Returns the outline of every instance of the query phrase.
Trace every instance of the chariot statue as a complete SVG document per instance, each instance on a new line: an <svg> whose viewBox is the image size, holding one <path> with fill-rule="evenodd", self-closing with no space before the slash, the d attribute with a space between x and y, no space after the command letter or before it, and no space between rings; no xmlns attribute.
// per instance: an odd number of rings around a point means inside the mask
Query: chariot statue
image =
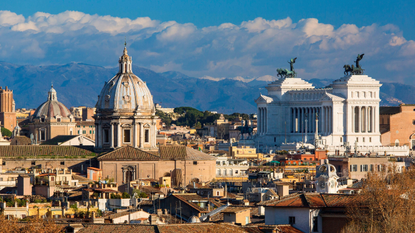
<svg viewBox="0 0 415 233"><path fill-rule="evenodd" d="M356 66L352 65L351 66L347 64L342 67L345 69L344 72L345 75L362 75L364 73L364 69L362 69L359 62L363 59L364 54L358 54L358 55L355 62Z"/></svg>
<svg viewBox="0 0 415 233"><path fill-rule="evenodd" d="M287 62L290 64L290 70L282 68L278 68L277 71L277 76L280 76L282 78L291 78L296 77L296 72L295 72L293 64L294 64L297 58L298 57L296 57L291 59Z"/></svg>

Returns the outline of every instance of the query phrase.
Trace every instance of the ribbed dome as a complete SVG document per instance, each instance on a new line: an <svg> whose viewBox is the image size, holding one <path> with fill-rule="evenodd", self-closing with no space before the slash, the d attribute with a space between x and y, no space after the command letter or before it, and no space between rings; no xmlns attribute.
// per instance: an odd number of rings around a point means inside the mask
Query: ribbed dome
<svg viewBox="0 0 415 233"><path fill-rule="evenodd" d="M39 106L36 110L34 114L33 113L34 118L40 118L43 116L47 116L48 118L52 118L59 115L60 116L65 118L70 116L71 114L69 110L66 106L61 103L57 101L57 95L56 91L53 87L53 84L52 86L48 93L48 100Z"/></svg>
<svg viewBox="0 0 415 233"><path fill-rule="evenodd" d="M153 98L145 82L132 73L132 61L130 56L128 56L126 47L124 49L123 54L119 60L119 72L108 82L106 82L98 98L96 106L97 110L112 110L150 112L154 111Z"/></svg>

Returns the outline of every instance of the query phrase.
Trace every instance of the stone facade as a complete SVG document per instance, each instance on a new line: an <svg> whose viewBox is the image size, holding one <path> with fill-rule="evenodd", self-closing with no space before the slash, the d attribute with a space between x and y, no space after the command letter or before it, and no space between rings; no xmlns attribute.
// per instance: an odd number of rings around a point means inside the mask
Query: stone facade
<svg viewBox="0 0 415 233"><path fill-rule="evenodd" d="M68 108L57 100L57 94L56 90L52 86L48 93L48 97L47 101L40 105L36 110L34 114L30 117L28 125L30 134L33 134L34 138L39 143L46 141L59 135L74 135L75 127L76 123L73 117Z"/></svg>
<svg viewBox="0 0 415 233"><path fill-rule="evenodd" d="M105 154L98 158L103 178L114 178L114 181L121 185L136 180L149 178L158 180L161 177L168 175L172 178L172 186L181 186L189 184L194 179L198 179L198 181L210 181L215 177L216 159L202 152L182 146L161 146L159 152L154 154L148 152L144 150L138 149L131 147L124 147Z"/></svg>
<svg viewBox="0 0 415 233"><path fill-rule="evenodd" d="M366 75L349 75L336 80L327 87L320 89L315 89L312 84L300 78L283 78L271 83L266 87L268 94L262 95L255 101L258 108L258 124L257 143L260 149L271 148L275 149L287 142L309 142L327 150L329 154L342 153L357 150L361 152L376 151L374 152L389 150L388 148L381 148L379 125L379 89L381 85L378 81Z"/></svg>
<svg viewBox="0 0 415 233"><path fill-rule="evenodd" d="M415 147L415 105L407 105L403 104L395 107L380 107L380 129L382 134L381 141L384 146L401 146L406 145L413 150Z"/></svg>
<svg viewBox="0 0 415 233"><path fill-rule="evenodd" d="M11 131L12 131L17 124L16 117L15 107L15 103L13 97L13 91L8 89L7 85L5 89L0 88L0 120L3 127Z"/></svg>
<svg viewBox="0 0 415 233"><path fill-rule="evenodd" d="M127 146L149 150L156 150L156 126L158 117L155 114L155 108L153 102L153 98L145 82L132 73L132 58L127 54L127 50L125 47L123 54L119 60L119 72L105 84L98 98L96 106L95 124L96 126L96 150L109 150L122 147Z"/></svg>

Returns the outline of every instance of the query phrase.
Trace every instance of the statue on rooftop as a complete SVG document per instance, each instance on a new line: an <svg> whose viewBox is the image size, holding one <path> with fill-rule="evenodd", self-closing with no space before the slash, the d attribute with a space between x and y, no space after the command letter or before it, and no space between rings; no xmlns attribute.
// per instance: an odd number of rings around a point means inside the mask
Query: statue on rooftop
<svg viewBox="0 0 415 233"><path fill-rule="evenodd" d="M344 70L344 74L347 75L362 75L364 73L364 69L362 69L359 62L363 59L364 54L358 54L358 55L355 62L356 63L356 67L353 65L351 65L351 66L347 64L343 66Z"/></svg>
<svg viewBox="0 0 415 233"><path fill-rule="evenodd" d="M297 58L298 57L296 57L291 59L287 62L290 64L290 70L282 68L277 69L278 74L276 75L279 76L282 78L291 78L296 77L296 72L295 72L293 64L294 64Z"/></svg>

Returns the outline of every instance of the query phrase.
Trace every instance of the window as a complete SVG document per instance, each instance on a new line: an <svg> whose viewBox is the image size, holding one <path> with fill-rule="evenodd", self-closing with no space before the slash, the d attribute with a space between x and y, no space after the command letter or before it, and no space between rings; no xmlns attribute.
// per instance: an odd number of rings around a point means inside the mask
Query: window
<svg viewBox="0 0 415 233"><path fill-rule="evenodd" d="M130 129L125 129L124 132L124 143L130 143L131 141L131 133Z"/></svg>
<svg viewBox="0 0 415 233"><path fill-rule="evenodd" d="M399 146L399 140L397 138L395 141L395 146Z"/></svg>
<svg viewBox="0 0 415 233"><path fill-rule="evenodd" d="M62 161L61 160L60 165L65 165L65 163L66 162Z"/></svg>
<svg viewBox="0 0 415 233"><path fill-rule="evenodd" d="M365 142L365 137L362 138L363 142Z"/></svg>
<svg viewBox="0 0 415 233"><path fill-rule="evenodd" d="M350 165L350 172L357 172L357 165Z"/></svg>
<svg viewBox="0 0 415 233"><path fill-rule="evenodd" d="M369 137L369 142L371 142L371 137Z"/></svg>
<svg viewBox="0 0 415 233"><path fill-rule="evenodd" d="M356 142L359 142L359 138L357 136L356 138Z"/></svg>
<svg viewBox="0 0 415 233"><path fill-rule="evenodd" d="M109 142L109 130L108 129L104 129L104 142L107 143Z"/></svg>
<svg viewBox="0 0 415 233"><path fill-rule="evenodd" d="M313 227L312 231L314 232L318 232L318 217L313 217Z"/></svg>
<svg viewBox="0 0 415 233"><path fill-rule="evenodd" d="M89 134L92 134L92 131L90 129Z"/></svg>
<svg viewBox="0 0 415 233"><path fill-rule="evenodd" d="M340 138L340 142L343 142L343 138L341 136Z"/></svg>
<svg viewBox="0 0 415 233"><path fill-rule="evenodd" d="M3 160L2 165L6 165L6 162L4 161Z"/></svg>
<svg viewBox="0 0 415 233"><path fill-rule="evenodd" d="M197 165L197 161L193 161L193 165Z"/></svg>
<svg viewBox="0 0 415 233"><path fill-rule="evenodd" d="M295 217L293 216L289 216L289 224L293 225L294 223L295 225Z"/></svg>
<svg viewBox="0 0 415 233"><path fill-rule="evenodd" d="M46 139L46 135L45 130L41 130L40 133L40 139L41 141L45 141Z"/></svg>
<svg viewBox="0 0 415 233"><path fill-rule="evenodd" d="M373 164L371 164L370 167L370 171L373 172Z"/></svg>
<svg viewBox="0 0 415 233"><path fill-rule="evenodd" d="M149 143L149 131L147 128L145 131L145 136L144 134L145 138L145 143Z"/></svg>
<svg viewBox="0 0 415 233"><path fill-rule="evenodd" d="M361 171L363 172L367 172L368 170L368 165L361 165Z"/></svg>
<svg viewBox="0 0 415 233"><path fill-rule="evenodd" d="M36 163L37 162L33 161L32 160L31 165L36 165Z"/></svg>
<svg viewBox="0 0 415 233"><path fill-rule="evenodd" d="M57 122L61 122L61 118L57 118Z"/></svg>
<svg viewBox="0 0 415 233"><path fill-rule="evenodd" d="M86 130L83 130L83 134L86 134Z"/></svg>

